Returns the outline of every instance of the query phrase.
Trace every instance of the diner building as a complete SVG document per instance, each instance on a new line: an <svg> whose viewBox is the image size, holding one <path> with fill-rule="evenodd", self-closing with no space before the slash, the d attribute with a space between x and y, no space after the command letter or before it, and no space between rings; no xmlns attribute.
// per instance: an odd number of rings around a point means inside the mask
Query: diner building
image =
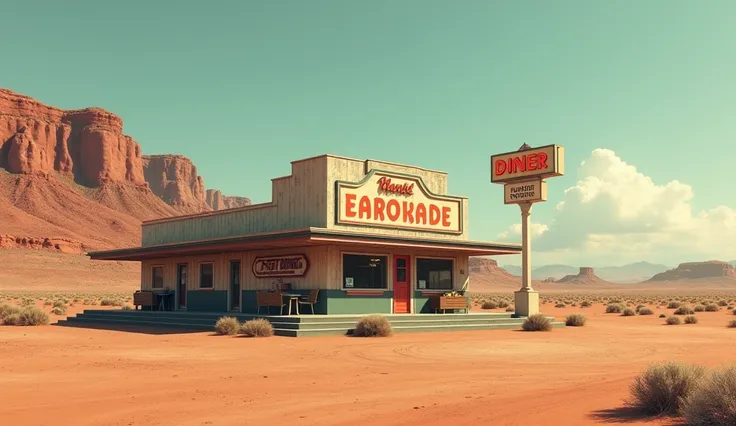
<svg viewBox="0 0 736 426"><path fill-rule="evenodd" d="M88 253L93 260L141 261L141 291L168 291L174 294L172 309L189 311L265 313L260 294L273 289L287 289L290 293L315 295L314 304L300 308L318 314L418 313L433 312L428 301L433 295L470 290L468 259L472 256L517 254L522 251L518 244L475 241L469 239L468 198L448 194L448 175L443 172L373 160L358 160L328 154L291 162L291 175L272 179L272 198L269 202L230 209L147 221L142 224L141 247Z"/></svg>

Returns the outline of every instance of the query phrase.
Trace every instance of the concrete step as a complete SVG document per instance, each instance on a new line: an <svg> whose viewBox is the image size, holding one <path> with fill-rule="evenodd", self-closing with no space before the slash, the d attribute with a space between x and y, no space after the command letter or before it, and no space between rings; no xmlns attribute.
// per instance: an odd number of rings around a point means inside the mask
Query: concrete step
<svg viewBox="0 0 736 426"><path fill-rule="evenodd" d="M158 328L191 330L202 331L213 331L213 326L209 325L193 324L177 322L162 322L158 321L154 322L140 321L131 321L123 319L94 318L76 317L70 317L63 321L58 321L58 325L66 326L70 325L77 326L95 325L102 324L124 326L132 326L151 327Z"/></svg>

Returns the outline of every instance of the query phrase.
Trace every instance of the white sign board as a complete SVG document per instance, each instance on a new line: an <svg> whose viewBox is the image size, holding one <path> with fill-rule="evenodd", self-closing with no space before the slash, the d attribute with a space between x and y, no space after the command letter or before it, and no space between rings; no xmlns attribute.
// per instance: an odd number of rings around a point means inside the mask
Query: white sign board
<svg viewBox="0 0 736 426"><path fill-rule="evenodd" d="M537 179L521 182L509 183L504 185L504 203L507 204L533 203L538 202L543 202L547 200L547 186L544 180Z"/></svg>
<svg viewBox="0 0 736 426"><path fill-rule="evenodd" d="M462 198L433 194L426 187L420 178L414 176L373 170L364 180L356 183L337 181L337 212L336 223L343 225L356 225L445 233L462 234L463 202Z"/></svg>

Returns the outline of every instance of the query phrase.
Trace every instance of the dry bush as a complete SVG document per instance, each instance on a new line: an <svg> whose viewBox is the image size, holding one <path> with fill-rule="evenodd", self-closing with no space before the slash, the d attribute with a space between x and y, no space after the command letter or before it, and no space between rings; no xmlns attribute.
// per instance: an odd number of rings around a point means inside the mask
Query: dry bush
<svg viewBox="0 0 736 426"><path fill-rule="evenodd" d="M638 311L639 315L653 315L654 312L650 308L646 307L643 307Z"/></svg>
<svg viewBox="0 0 736 426"><path fill-rule="evenodd" d="M729 321L729 322L727 326L730 328L736 328L736 320L733 320Z"/></svg>
<svg viewBox="0 0 736 426"><path fill-rule="evenodd" d="M238 333L241 327L240 322L234 317L222 317L217 320L215 327L215 332L220 335L234 335Z"/></svg>
<svg viewBox="0 0 736 426"><path fill-rule="evenodd" d="M505 300L501 300L499 301L498 302L498 307L501 308L508 308L510 303Z"/></svg>
<svg viewBox="0 0 736 426"><path fill-rule="evenodd" d="M676 309L680 307L681 305L681 303L676 301L672 301L668 303L667 308L670 309Z"/></svg>
<svg viewBox="0 0 736 426"><path fill-rule="evenodd" d="M133 310L133 306L129 305L125 304L127 305L122 306L122 310Z"/></svg>
<svg viewBox="0 0 736 426"><path fill-rule="evenodd" d="M722 307L728 306L728 302L726 300L722 299L718 301L717 304Z"/></svg>
<svg viewBox="0 0 736 426"><path fill-rule="evenodd" d="M384 316L375 314L377 315L371 315L364 317L357 321L353 334L355 337L386 337L392 335L392 328L388 319Z"/></svg>
<svg viewBox="0 0 736 426"><path fill-rule="evenodd" d="M619 303L611 303L606 306L606 313L622 313L625 307Z"/></svg>
<svg viewBox="0 0 736 426"><path fill-rule="evenodd" d="M635 316L636 314L636 313L633 309L629 308L623 309L622 316Z"/></svg>
<svg viewBox="0 0 736 426"><path fill-rule="evenodd" d="M19 307L7 304L2 304L0 307L0 321L5 324L9 325L5 318L12 315L18 315L22 309Z"/></svg>
<svg viewBox="0 0 736 426"><path fill-rule="evenodd" d="M690 306L686 305L681 305L681 306L677 308L674 312L675 315L691 315L695 313L695 312Z"/></svg>
<svg viewBox="0 0 736 426"><path fill-rule="evenodd" d="M705 305L705 311L708 312L717 312L719 309L718 305L713 303L712 303Z"/></svg>
<svg viewBox="0 0 736 426"><path fill-rule="evenodd" d="M21 323L20 312L11 312L6 314L3 318L3 325L14 326L18 325L22 325Z"/></svg>
<svg viewBox="0 0 736 426"><path fill-rule="evenodd" d="M697 324L698 320L696 316L694 315L689 315L684 318L684 323L687 324Z"/></svg>
<svg viewBox="0 0 736 426"><path fill-rule="evenodd" d="M511 306L507 307L505 311L508 312L514 312L515 310L515 308Z"/></svg>
<svg viewBox="0 0 736 426"><path fill-rule="evenodd" d="M564 308L567 306L563 303L557 303L555 306L555 308Z"/></svg>
<svg viewBox="0 0 736 426"><path fill-rule="evenodd" d="M736 425L736 364L712 372L701 381L699 386L683 397L680 403L679 412L689 426L731 426Z"/></svg>
<svg viewBox="0 0 736 426"><path fill-rule="evenodd" d="M487 301L482 304L482 309L494 309L498 308L498 304L496 302L492 301Z"/></svg>
<svg viewBox="0 0 736 426"><path fill-rule="evenodd" d="M681 321L679 317L671 316L666 319L666 323L669 325L677 325L681 324Z"/></svg>
<svg viewBox="0 0 736 426"><path fill-rule="evenodd" d="M67 313L67 309L64 305L63 307L54 307L51 309L51 313L55 315L60 315L60 316L68 314Z"/></svg>
<svg viewBox="0 0 736 426"><path fill-rule="evenodd" d="M551 322L543 313L538 313L528 317L521 326L524 331L549 331L553 328Z"/></svg>
<svg viewBox="0 0 736 426"><path fill-rule="evenodd" d="M664 364L656 364L649 367L638 376L630 386L630 393L632 398L629 404L647 414L654 415L672 415L677 413L683 398L687 398L703 378L706 370L699 366L693 366L685 364L669 362Z"/></svg>
<svg viewBox="0 0 736 426"><path fill-rule="evenodd" d="M240 333L248 337L269 337L273 335L273 327L271 323L267 320L263 318L255 318L257 319L246 320L240 327Z"/></svg>
<svg viewBox="0 0 736 426"><path fill-rule="evenodd" d="M586 308L591 306L592 305L591 302L587 301L582 301L580 305L581 308Z"/></svg>
<svg viewBox="0 0 736 426"><path fill-rule="evenodd" d="M100 306L114 306L114 302L115 303L112 299L102 299L100 302Z"/></svg>
<svg viewBox="0 0 736 426"><path fill-rule="evenodd" d="M659 318L665 318L668 316L665 314L661 314L660 313Z"/></svg>
<svg viewBox="0 0 736 426"><path fill-rule="evenodd" d="M694 306L693 311L696 312L704 312L705 310L705 306L701 304L697 304L699 305Z"/></svg>
<svg viewBox="0 0 736 426"><path fill-rule="evenodd" d="M582 314L578 313L575 313L568 315L565 320L566 325L569 326L584 326L587 320L585 316Z"/></svg>

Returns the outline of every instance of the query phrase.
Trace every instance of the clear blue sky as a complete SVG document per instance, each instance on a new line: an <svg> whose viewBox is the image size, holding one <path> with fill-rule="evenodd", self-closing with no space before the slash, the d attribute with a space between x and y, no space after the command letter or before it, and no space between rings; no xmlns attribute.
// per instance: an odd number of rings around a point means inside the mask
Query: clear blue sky
<svg viewBox="0 0 736 426"><path fill-rule="evenodd" d="M470 197L471 239L492 239L518 219L518 208L502 204L502 187L489 184L489 155L518 148L524 142L534 146L556 143L566 146L568 176L550 180L550 202L535 207L534 220L546 221L567 187L574 184L576 166L596 148L609 148L660 183L676 179L694 186L696 210L724 203L724 182L733 182L736 127L736 1L434 1L430 0L142 2L4 0L2 7L0 85L64 109L98 105L123 117L126 132L140 143L144 153L181 153L193 159L207 186L262 202L270 198L270 178L289 174L289 161L323 153L407 163L449 172L449 192Z"/></svg>

